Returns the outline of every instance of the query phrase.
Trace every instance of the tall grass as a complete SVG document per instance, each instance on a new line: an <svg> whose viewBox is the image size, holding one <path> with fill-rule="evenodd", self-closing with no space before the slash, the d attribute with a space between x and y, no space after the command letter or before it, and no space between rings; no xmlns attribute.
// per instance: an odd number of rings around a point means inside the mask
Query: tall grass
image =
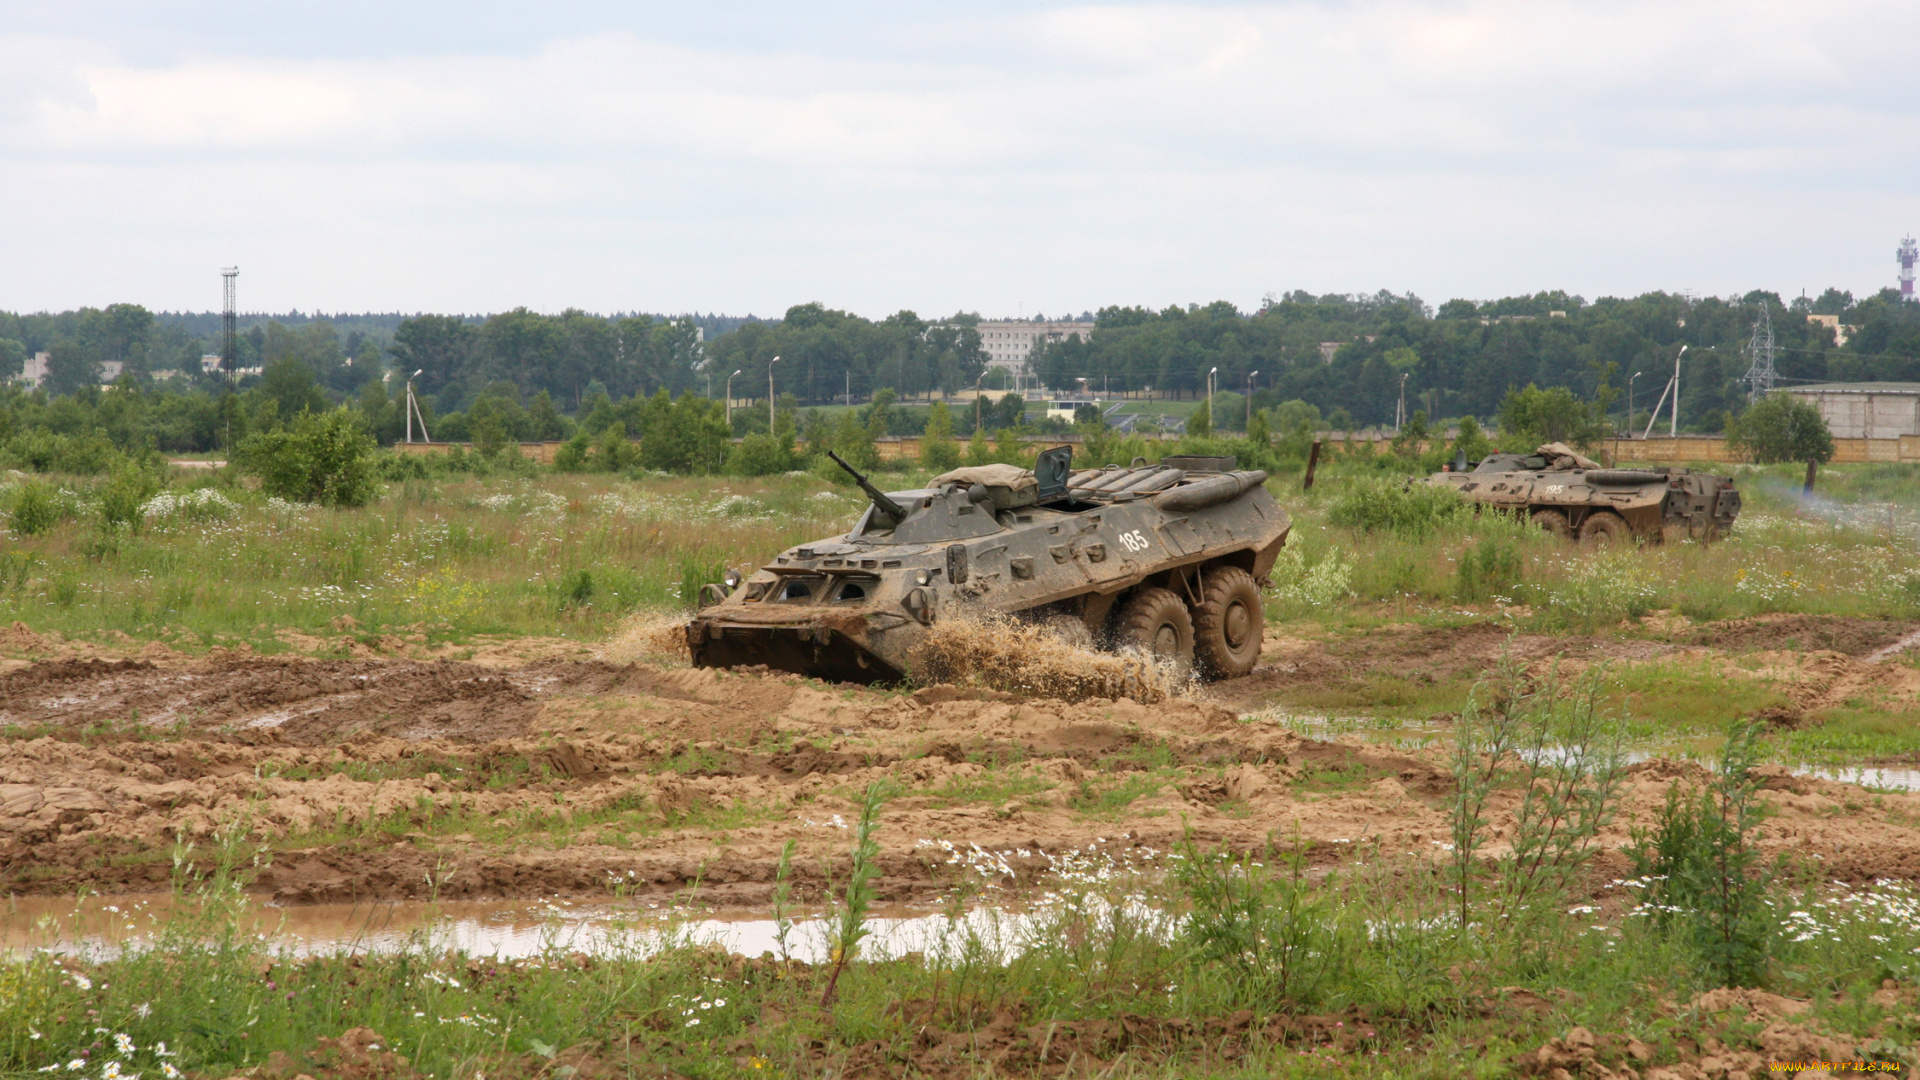
<svg viewBox="0 0 1920 1080"><path fill-rule="evenodd" d="M1193 844L1176 853L952 851L956 891L1003 902L976 917L953 917L923 949L899 958L844 949L833 964L732 957L706 945L672 917L622 920L587 954L554 925L537 955L518 960L461 954L427 931L388 951L299 956L251 929L258 914L240 890L250 856L230 844L212 878L186 883L145 944L66 955L26 950L0 955L0 1076L51 1071L80 1080L229 1074L486 1075L894 1075L996 1064L995 1075L1060 1075L1069 1061L1127 1059L1131 1076L1323 1075L1329 1066L1392 1075L1457 1075L1460 1061L1511 1061L1575 1026L1647 1044L1655 1066L1697 1053L1703 1034L1749 1047L1757 1030L1675 1010L1722 977L1683 924L1662 919L1625 884L1594 883L1602 902L1562 892L1527 919L1500 919L1498 890L1477 891L1460 934L1442 866L1430 857L1361 849L1334 874L1307 874L1303 847L1281 844L1252 855ZM1900 1060L1920 1027L1907 1006L1869 1001L1883 978L1913 978L1919 897L1901 884L1776 894L1759 910L1777 932L1761 985L1812 1000L1806 1022ZM1018 854L1048 864L1036 885L1021 886L1007 861Z"/></svg>
<svg viewBox="0 0 1920 1080"><path fill-rule="evenodd" d="M112 630L195 643L235 639L272 649L279 628L322 633L344 614L368 631L411 629L450 639L481 633L597 635L634 609L681 607L691 567L702 577L730 566L749 570L787 546L845 530L860 505L816 482L549 477L529 479L410 480L390 486L384 498L359 510L328 510L280 502L237 487L214 492L168 491L142 504L138 530L123 530L110 552L93 543L101 499L86 488L72 493L68 512L49 514L39 480L0 490L0 506L24 507L33 529L10 530L5 580L0 580L0 617L76 636Z"/></svg>

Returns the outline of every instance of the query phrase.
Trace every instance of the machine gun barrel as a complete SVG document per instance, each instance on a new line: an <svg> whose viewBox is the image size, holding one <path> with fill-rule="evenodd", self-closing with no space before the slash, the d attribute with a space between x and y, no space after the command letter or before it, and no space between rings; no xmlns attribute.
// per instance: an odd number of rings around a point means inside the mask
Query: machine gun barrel
<svg viewBox="0 0 1920 1080"><path fill-rule="evenodd" d="M851 475L857 484L869 497L878 508L898 521L904 520L907 515L903 508L875 486L863 475L833 451L829 450L827 454L832 460Z"/></svg>

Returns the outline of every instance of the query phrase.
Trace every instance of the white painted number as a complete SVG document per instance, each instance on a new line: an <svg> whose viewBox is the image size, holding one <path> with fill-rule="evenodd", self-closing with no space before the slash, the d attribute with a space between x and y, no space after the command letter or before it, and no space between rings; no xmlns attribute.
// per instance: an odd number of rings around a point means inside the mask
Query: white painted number
<svg viewBox="0 0 1920 1080"><path fill-rule="evenodd" d="M1137 553L1145 550L1150 546L1150 542L1139 529L1121 534L1119 538L1120 543L1131 552Z"/></svg>

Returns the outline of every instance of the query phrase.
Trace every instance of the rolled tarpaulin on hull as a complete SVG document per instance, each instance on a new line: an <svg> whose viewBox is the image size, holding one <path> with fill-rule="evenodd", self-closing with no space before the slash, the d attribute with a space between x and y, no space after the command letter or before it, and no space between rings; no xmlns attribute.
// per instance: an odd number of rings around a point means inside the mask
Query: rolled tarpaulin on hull
<svg viewBox="0 0 1920 1080"><path fill-rule="evenodd" d="M1155 497L1153 503L1160 510L1173 512L1194 511L1231 500L1265 481L1268 474L1262 470L1229 472L1206 478L1195 483L1178 486Z"/></svg>

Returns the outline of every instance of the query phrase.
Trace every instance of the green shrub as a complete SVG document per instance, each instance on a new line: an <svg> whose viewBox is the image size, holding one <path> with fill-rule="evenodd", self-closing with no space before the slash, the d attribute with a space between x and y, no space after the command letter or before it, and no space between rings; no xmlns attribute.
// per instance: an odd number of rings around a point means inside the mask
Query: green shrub
<svg viewBox="0 0 1920 1080"><path fill-rule="evenodd" d="M1455 595L1457 599L1468 602L1482 601L1497 596L1510 596L1522 580L1524 563L1518 539L1504 530L1484 536L1461 554L1456 565L1455 582Z"/></svg>
<svg viewBox="0 0 1920 1080"><path fill-rule="evenodd" d="M9 522L10 531L27 536L39 535L50 530L65 516L58 493L49 484L35 480L21 484L14 496Z"/></svg>
<svg viewBox="0 0 1920 1080"><path fill-rule="evenodd" d="M1387 532L1407 540L1422 541L1443 527L1468 520L1474 512L1453 490L1424 484L1356 477L1333 502L1328 515L1332 523L1371 532Z"/></svg>
<svg viewBox="0 0 1920 1080"><path fill-rule="evenodd" d="M791 447L772 434L761 432L747 435L733 448L728 458L725 471L732 475L747 477L773 475L783 473L793 468L795 463Z"/></svg>
<svg viewBox="0 0 1920 1080"><path fill-rule="evenodd" d="M563 610L584 606L590 603L596 592L596 584L590 572L583 568L564 575L553 588L558 607Z"/></svg>
<svg viewBox="0 0 1920 1080"><path fill-rule="evenodd" d="M1658 606L1661 592L1644 557L1636 551L1628 551L1604 555L1595 555L1575 563L1559 583L1529 588L1538 613L1549 626L1589 631L1647 614Z"/></svg>
<svg viewBox="0 0 1920 1080"><path fill-rule="evenodd" d="M295 501L338 507L356 507L368 502L376 495L376 444L345 407L319 414L302 413L291 428L250 435L236 450L236 465L262 479L262 490L269 495Z"/></svg>
<svg viewBox="0 0 1920 1080"><path fill-rule="evenodd" d="M703 585L721 583L728 567L723 563L694 559L682 561L679 597L682 604L689 609L698 608L700 600L700 590Z"/></svg>
<svg viewBox="0 0 1920 1080"><path fill-rule="evenodd" d="M1754 845L1754 832L1769 808L1758 797L1760 781L1751 773L1759 758L1762 723L1750 720L1733 726L1712 782L1692 798L1682 794L1677 785L1671 786L1657 826L1651 833L1635 830L1629 853L1635 876L1647 883L1657 922L1681 930L1712 975L1715 985L1757 986L1765 973L1776 927L1765 893L1773 878Z"/></svg>
<svg viewBox="0 0 1920 1080"><path fill-rule="evenodd" d="M1174 865L1174 877L1192 908L1181 930L1191 966L1230 973L1231 1005L1263 1009L1314 1005L1321 999L1323 986L1341 970L1343 958L1328 905L1307 877L1306 845L1297 838L1290 848L1258 858L1251 852L1236 855L1226 848L1207 852L1190 840L1184 844Z"/></svg>
<svg viewBox="0 0 1920 1080"><path fill-rule="evenodd" d="M155 470L142 467L130 461L123 461L112 472L108 481L98 489L102 525L110 529L123 527L136 530L144 521L143 508L164 486L164 478Z"/></svg>

